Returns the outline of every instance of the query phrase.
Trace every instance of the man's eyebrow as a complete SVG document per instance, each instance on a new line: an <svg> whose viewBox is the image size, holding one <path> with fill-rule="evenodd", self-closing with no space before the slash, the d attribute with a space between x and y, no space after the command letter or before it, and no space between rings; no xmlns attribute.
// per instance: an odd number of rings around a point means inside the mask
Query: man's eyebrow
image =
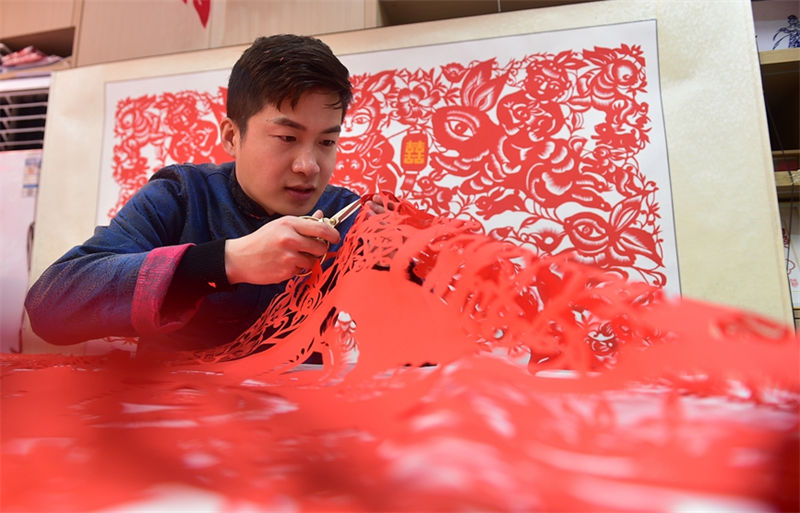
<svg viewBox="0 0 800 513"><path fill-rule="evenodd" d="M307 127L287 117L279 116L280 117L273 118L268 121L271 123L284 126L302 131L306 131ZM322 131L321 133L337 133L341 132L341 125L336 125Z"/></svg>

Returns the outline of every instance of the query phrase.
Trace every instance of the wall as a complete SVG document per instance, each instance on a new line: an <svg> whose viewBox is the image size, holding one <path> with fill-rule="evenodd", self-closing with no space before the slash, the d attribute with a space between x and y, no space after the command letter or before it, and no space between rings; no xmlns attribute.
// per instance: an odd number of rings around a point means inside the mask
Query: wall
<svg viewBox="0 0 800 513"><path fill-rule="evenodd" d="M118 60L249 43L258 36L278 32L315 34L356 30L375 26L374 0L210 0L206 21L190 2L184 3L179 0L145 0L109 2L105 0L83 0L83 11L77 44L77 62L79 66ZM371 21L365 18L371 13Z"/></svg>
<svg viewBox="0 0 800 513"><path fill-rule="evenodd" d="M30 256L30 240L36 201L36 188L38 184L39 168L41 160L41 150L0 151L0 190L3 194L3 198L0 202L0 240L4 241L0 246L0 352L20 352L20 330L23 317L23 303L27 288Z"/></svg>
<svg viewBox="0 0 800 513"><path fill-rule="evenodd" d="M72 54L72 64L78 66L249 43L258 36L278 32L313 34L349 31L375 27L379 19L378 0L206 0L201 2L174 0L0 0L0 39L16 50L28 44L53 48L62 58ZM51 44L52 32L58 36L58 45ZM67 28L73 29L67 33L57 32Z"/></svg>
<svg viewBox="0 0 800 513"><path fill-rule="evenodd" d="M10 41L14 51L29 44L57 49L56 54L63 56L73 55L72 64L81 66L127 59L244 44L261 35L279 32L310 34L332 33L395 25L585 2L591 0L202 0L0 0L0 41ZM52 44L44 34L70 28L70 32L54 33L58 44Z"/></svg>
<svg viewBox="0 0 800 513"><path fill-rule="evenodd" d="M0 0L0 39L59 29L75 25L78 21L80 16L80 4L83 0Z"/></svg>

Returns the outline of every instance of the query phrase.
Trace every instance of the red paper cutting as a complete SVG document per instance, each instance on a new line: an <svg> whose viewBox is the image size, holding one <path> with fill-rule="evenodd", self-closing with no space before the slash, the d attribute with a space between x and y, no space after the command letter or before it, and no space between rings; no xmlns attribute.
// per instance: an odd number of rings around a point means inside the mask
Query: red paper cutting
<svg viewBox="0 0 800 513"><path fill-rule="evenodd" d="M432 216L403 201L395 210L368 218L360 215L331 267L294 280L254 326L233 343L202 353L176 353L149 360L134 360L122 353L80 358L46 355L2 355L2 510L7 511L88 511L137 504L156 510L166 497L188 490L207 502L213 498L222 512L241 508L300 511L667 511L704 509L798 510L798 499L798 340L792 329L735 309L669 297L651 284L629 283L598 267L586 267L566 257L540 257L526 249L485 236L474 223ZM320 367L302 363L313 351L323 355Z"/></svg>
<svg viewBox="0 0 800 513"><path fill-rule="evenodd" d="M529 53L505 60L457 61L430 68L400 68L353 75L354 97L344 121L332 183L365 194L379 190L414 199L418 207L431 213L475 221L489 234L528 248L540 255L566 255L625 277L663 287L667 284L663 207L657 200L657 193L669 183L640 165L640 155L650 144L651 123L646 64L641 46L622 43L614 48L596 47L552 53ZM225 161L229 158L218 143L216 125L225 112L225 87L214 93L183 91L125 98L116 105L113 166L119 193L111 217L158 168L173 162Z"/></svg>
<svg viewBox="0 0 800 513"><path fill-rule="evenodd" d="M201 23L204 28L206 27L209 19L210 13L211 0L192 0L192 3L199 17ZM183 0L183 3L186 4L188 0Z"/></svg>
<svg viewBox="0 0 800 513"><path fill-rule="evenodd" d="M0 510L7 511L89 511L140 505L156 511L171 497L217 504L218 511L249 509L304 511L555 511L798 510L798 452L799 341L792 329L747 312L667 296L658 185L639 168L638 156L649 143L646 63L638 45L525 55L517 59L456 62L430 69L396 69L354 76L355 95L341 137L335 180L363 194L382 189L409 199L387 214L358 219L331 267L293 281L240 339L210 351L132 360L124 353L78 358L49 355L2 355ZM214 128L224 114L224 87L213 93L181 91L123 99L115 111L114 179L121 189L110 216L160 167L171 162L227 160ZM210 2L193 2L205 26ZM524 220L487 228L510 213ZM322 356L322 366L303 364L313 352ZM404 130L384 134L389 123Z"/></svg>

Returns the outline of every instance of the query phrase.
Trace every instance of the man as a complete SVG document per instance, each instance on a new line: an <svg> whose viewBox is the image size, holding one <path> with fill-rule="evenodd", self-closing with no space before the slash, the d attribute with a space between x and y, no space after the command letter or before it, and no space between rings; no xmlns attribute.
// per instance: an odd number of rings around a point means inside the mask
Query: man
<svg viewBox="0 0 800 513"><path fill-rule="evenodd" d="M234 162L221 165L178 164L159 170L106 227L101 225L87 242L72 249L47 269L29 291L25 305L34 331L50 343L67 344L109 336L139 337L139 349L203 349L232 341L258 318L273 297L283 291L287 280L309 268L329 249L336 250L353 219L336 228L301 215L330 216L359 197L351 191L328 185L335 164L339 131L352 95L348 71L323 42L309 37L279 35L257 39L234 64L228 84L227 116L220 124L222 145ZM377 202L366 203L372 213L384 210Z"/></svg>

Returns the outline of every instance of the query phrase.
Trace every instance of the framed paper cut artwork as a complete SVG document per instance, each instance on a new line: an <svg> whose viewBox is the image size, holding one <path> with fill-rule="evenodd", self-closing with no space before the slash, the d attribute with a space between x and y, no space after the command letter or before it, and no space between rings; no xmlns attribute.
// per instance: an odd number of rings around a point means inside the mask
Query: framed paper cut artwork
<svg viewBox="0 0 800 513"><path fill-rule="evenodd" d="M225 115L225 95L229 69L106 83L105 91L105 110L103 144L97 218L97 225L106 225L119 209L157 170L166 165L185 162L224 162L229 158L220 145L218 123Z"/></svg>
<svg viewBox="0 0 800 513"><path fill-rule="evenodd" d="M618 24L341 55L352 76L355 94L344 123L333 181L361 194L381 190L406 198L430 213L475 221L487 234L524 246L541 255L571 253L575 259L637 281L644 281L678 294L680 289L670 176L662 110L655 19ZM183 162L222 162L229 158L219 145L217 125L224 112L227 69L145 79L108 82L97 223L105 224L150 175L164 165Z"/></svg>

